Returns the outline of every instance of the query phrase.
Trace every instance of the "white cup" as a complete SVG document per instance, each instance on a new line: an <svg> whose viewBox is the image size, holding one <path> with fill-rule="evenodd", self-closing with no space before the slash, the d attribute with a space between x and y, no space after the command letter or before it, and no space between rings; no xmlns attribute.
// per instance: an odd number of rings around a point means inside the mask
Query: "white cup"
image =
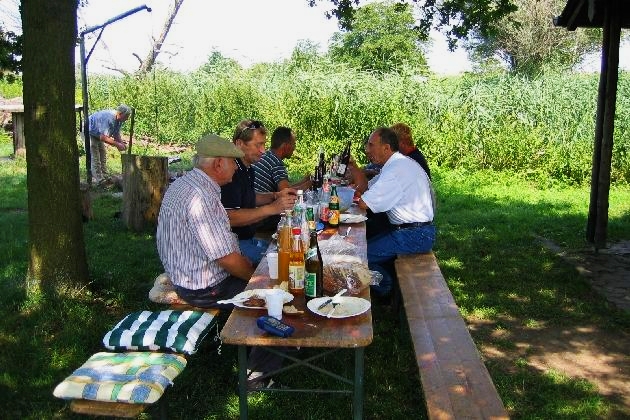
<svg viewBox="0 0 630 420"><path fill-rule="evenodd" d="M275 280L278 279L278 253L276 252L270 252L266 254L267 258L268 268L270 278Z"/></svg>
<svg viewBox="0 0 630 420"><path fill-rule="evenodd" d="M282 319L282 309L284 304L284 300L285 292L280 289L272 289L267 292L265 296L266 304L268 311L268 315L277 319L280 320Z"/></svg>

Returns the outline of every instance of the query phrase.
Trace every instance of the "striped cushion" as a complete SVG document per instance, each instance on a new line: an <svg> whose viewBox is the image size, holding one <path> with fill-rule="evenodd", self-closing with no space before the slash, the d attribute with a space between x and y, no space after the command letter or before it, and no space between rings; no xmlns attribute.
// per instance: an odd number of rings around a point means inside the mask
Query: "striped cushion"
<svg viewBox="0 0 630 420"><path fill-rule="evenodd" d="M104 345L108 350L121 351L135 350L144 351L153 351L168 350L189 355L196 353L199 345L208 333L210 329L215 323L214 316L205 312L195 311L182 311L167 310L159 312L140 311L128 315L106 334L103 340Z"/></svg>
<svg viewBox="0 0 630 420"><path fill-rule="evenodd" d="M101 401L109 401L129 403L154 403L159 399L165 390L186 366L186 360L182 355L144 352L115 353L99 352L90 357L85 363L56 387L53 393L56 397L66 399L81 399Z"/></svg>

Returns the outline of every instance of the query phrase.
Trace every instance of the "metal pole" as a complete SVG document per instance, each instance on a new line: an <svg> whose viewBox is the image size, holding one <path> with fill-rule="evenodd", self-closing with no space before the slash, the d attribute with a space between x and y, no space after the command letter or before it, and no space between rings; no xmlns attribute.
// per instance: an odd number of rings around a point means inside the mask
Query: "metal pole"
<svg viewBox="0 0 630 420"><path fill-rule="evenodd" d="M87 62L89 58L86 58L85 39L85 35L99 29L103 28L108 25L137 12L144 10L151 12L151 8L145 5L143 5L132 9L122 14L116 16L108 20L102 24L87 28L80 32L80 60L82 88L83 114L84 118L83 127L84 145L86 153L86 159L87 181L90 186L92 182L91 163L91 158L89 131L89 112L87 78Z"/></svg>
<svg viewBox="0 0 630 420"><path fill-rule="evenodd" d="M87 77L87 71L86 67L87 63L85 56L85 42L84 33L81 33L80 38L80 54L81 66L80 66L82 86L82 100L83 104L82 108L83 114L83 128L82 126L84 140L84 144L86 156L86 162L87 182L90 187L92 183L91 160L90 140L89 131L89 119Z"/></svg>

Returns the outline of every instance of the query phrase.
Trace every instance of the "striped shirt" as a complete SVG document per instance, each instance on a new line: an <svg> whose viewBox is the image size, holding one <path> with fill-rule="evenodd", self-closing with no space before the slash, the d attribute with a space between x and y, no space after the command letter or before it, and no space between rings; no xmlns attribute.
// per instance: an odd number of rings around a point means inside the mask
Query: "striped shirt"
<svg viewBox="0 0 630 420"><path fill-rule="evenodd" d="M201 289L217 285L228 277L229 273L219 266L216 260L234 252L241 253L235 236L231 231L227 214L221 202L219 185L202 171L196 168L177 179L166 191L161 205L156 236L158 252L165 270L175 285L192 290Z"/></svg>
<svg viewBox="0 0 630 420"><path fill-rule="evenodd" d="M277 192L279 182L283 180L288 180L288 174L284 163L274 154L272 150L267 150L262 156L260 160L252 165L255 169L255 190L262 193L269 192Z"/></svg>

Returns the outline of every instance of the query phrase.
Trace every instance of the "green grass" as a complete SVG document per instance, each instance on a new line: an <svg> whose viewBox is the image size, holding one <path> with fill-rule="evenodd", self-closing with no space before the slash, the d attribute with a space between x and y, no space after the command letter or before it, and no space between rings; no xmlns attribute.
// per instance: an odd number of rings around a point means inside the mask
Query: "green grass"
<svg viewBox="0 0 630 420"><path fill-rule="evenodd" d="M543 247L538 238L544 237L570 249L582 249L589 189L554 185L545 189L523 177L506 173L454 171L436 167L433 172L439 200L438 215L439 238L435 249L442 270L462 312L469 321L484 319L498 335L473 330L473 336L478 345L511 350L522 331L554 324L570 329L587 321L608 332L630 327L630 317L611 308L597 296L572 268ZM95 218L84 226L91 282L84 288L68 295L64 301L43 303L23 290L27 263L27 217L24 161L0 161L0 196L5 197L0 204L0 377L0 406L4 407L2 418L25 419L76 418L65 403L52 396L53 387L94 353L101 350L102 335L126 314L134 310L160 308L148 301L147 294L156 275L162 271L152 232L130 233L114 215L121 207L120 200L104 194L93 199ZM527 355L507 362L488 358L487 364L499 392L514 419L575 419L602 418L613 406L587 381L570 377L571 372L540 371L532 367ZM399 316L376 304L373 312L375 332L373 344L366 349L365 396L365 419L391 419L426 418L417 369L406 324L399 325ZM189 359L189 365L166 395L171 419L236 419L238 408L235 347L224 345L219 355L208 339L198 354ZM252 419L302 418L307 419L334 419L351 417L350 399L341 396L254 395L248 399ZM630 187L611 190L609 239L630 238ZM328 367L348 373L352 355L340 353L327 359ZM286 383L308 385L314 378L288 372L279 379ZM142 418L158 418L158 408L152 408ZM6 138L0 142L1 155L9 154Z"/></svg>

